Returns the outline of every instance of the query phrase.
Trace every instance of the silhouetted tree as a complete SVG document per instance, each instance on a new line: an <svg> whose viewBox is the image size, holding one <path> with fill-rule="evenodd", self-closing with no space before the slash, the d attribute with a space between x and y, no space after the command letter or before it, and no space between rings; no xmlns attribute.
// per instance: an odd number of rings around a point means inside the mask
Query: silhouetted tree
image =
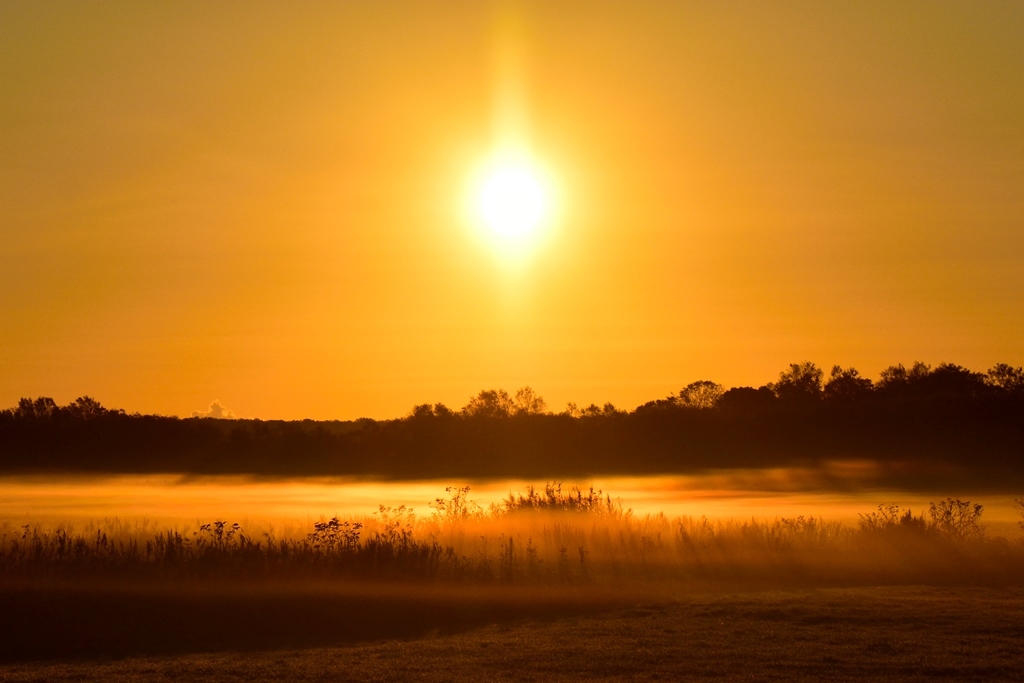
<svg viewBox="0 0 1024 683"><path fill-rule="evenodd" d="M423 404L419 404L413 407L408 416L411 419L424 419L431 418L435 415L433 406L428 403Z"/></svg>
<svg viewBox="0 0 1024 683"><path fill-rule="evenodd" d="M870 394L873 385L871 380L860 376L859 372L854 368L843 369L838 365L834 365L831 371L830 377L824 386L823 395L825 399L833 401L842 401L846 402L858 400Z"/></svg>
<svg viewBox="0 0 1024 683"><path fill-rule="evenodd" d="M736 387L725 391L716 405L720 409L735 413L756 412L774 405L777 399L775 394L769 386L763 386L758 388L748 387Z"/></svg>
<svg viewBox="0 0 1024 683"><path fill-rule="evenodd" d="M626 414L626 411L620 410L610 402L606 402L602 408L602 415L607 416L613 416Z"/></svg>
<svg viewBox="0 0 1024 683"><path fill-rule="evenodd" d="M17 406L14 410L14 417L22 419L43 419L50 418L59 413L60 409L52 398L46 397L39 397L34 400L27 398L21 398Z"/></svg>
<svg viewBox="0 0 1024 683"><path fill-rule="evenodd" d="M691 383L681 390L675 400L676 404L684 408L707 409L714 408L724 393L723 385L707 380L700 380Z"/></svg>
<svg viewBox="0 0 1024 683"><path fill-rule="evenodd" d="M435 416L441 418L449 418L453 417L457 414L444 404L439 402L434 405L433 411Z"/></svg>
<svg viewBox="0 0 1024 683"><path fill-rule="evenodd" d="M609 417L623 414L623 412L618 410L612 403L608 402L602 408L593 403L581 411L581 417Z"/></svg>
<svg viewBox="0 0 1024 683"><path fill-rule="evenodd" d="M798 364L791 364L788 370L781 372L778 381L770 386L779 399L789 402L807 402L816 401L822 397L822 389L823 371L810 361Z"/></svg>
<svg viewBox="0 0 1024 683"><path fill-rule="evenodd" d="M877 387L884 392L902 391L912 387L930 374L930 366L918 360L909 371L902 363L882 369Z"/></svg>
<svg viewBox="0 0 1024 683"><path fill-rule="evenodd" d="M678 395L672 394L666 398L649 401L637 407L634 412L641 414L649 414L655 412L677 411L681 408Z"/></svg>
<svg viewBox="0 0 1024 683"><path fill-rule="evenodd" d="M971 371L958 365L949 363L942 363L924 377L919 380L921 390L933 398L970 398L982 395L986 391L985 375Z"/></svg>
<svg viewBox="0 0 1024 683"><path fill-rule="evenodd" d="M985 376L985 381L988 385L1009 393L1018 394L1024 394L1024 370L1020 367L1014 368L1006 363L999 363L988 370Z"/></svg>
<svg viewBox="0 0 1024 683"><path fill-rule="evenodd" d="M532 415L541 414L546 411L546 403L543 398L536 393L531 387L526 386L519 389L516 393L514 401L514 414L519 415Z"/></svg>
<svg viewBox="0 0 1024 683"><path fill-rule="evenodd" d="M487 417L491 418L508 417L513 414L515 407L513 400L505 390L483 390L475 397L471 398L468 404L461 411L464 416L471 417Z"/></svg>
<svg viewBox="0 0 1024 683"><path fill-rule="evenodd" d="M88 396L83 396L78 398L65 408L66 412L75 419L86 420L95 419L109 412L98 401Z"/></svg>

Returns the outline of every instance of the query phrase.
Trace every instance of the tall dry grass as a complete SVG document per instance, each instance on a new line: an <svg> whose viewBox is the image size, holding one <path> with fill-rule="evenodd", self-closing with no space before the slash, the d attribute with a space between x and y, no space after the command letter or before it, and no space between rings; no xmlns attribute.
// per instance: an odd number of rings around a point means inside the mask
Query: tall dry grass
<svg viewBox="0 0 1024 683"><path fill-rule="evenodd" d="M367 519L322 519L300 533L258 528L250 533L239 524L218 520L183 529L161 529L145 522L129 524L119 520L90 524L80 531L68 526L3 525L0 529L0 577L14 580L50 578L235 579L402 579L496 583L605 583L655 581L785 582L821 585L877 583L1019 583L1024 576L1024 545L1020 541L988 537L981 522L983 505L952 499L936 502L921 516L891 504L862 515L858 525L850 526L813 517L737 520L636 515L603 492L553 484L514 495L485 509L470 498L470 487L451 487L431 505L432 513L418 518L407 507L381 507Z"/></svg>

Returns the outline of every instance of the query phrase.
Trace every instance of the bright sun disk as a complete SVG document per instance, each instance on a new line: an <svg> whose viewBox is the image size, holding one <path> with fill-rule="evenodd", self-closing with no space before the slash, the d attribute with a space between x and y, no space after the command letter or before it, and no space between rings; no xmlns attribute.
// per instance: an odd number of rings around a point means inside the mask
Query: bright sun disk
<svg viewBox="0 0 1024 683"><path fill-rule="evenodd" d="M547 200L543 185L537 175L527 168L519 166L502 166L491 171L482 184L479 196L479 210L484 223L494 232L506 237L517 237L527 235L536 229L544 216Z"/></svg>

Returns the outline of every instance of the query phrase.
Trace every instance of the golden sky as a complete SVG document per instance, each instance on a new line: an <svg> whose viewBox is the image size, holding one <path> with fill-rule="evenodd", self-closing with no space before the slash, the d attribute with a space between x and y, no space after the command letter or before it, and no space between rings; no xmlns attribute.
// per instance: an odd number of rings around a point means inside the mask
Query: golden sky
<svg viewBox="0 0 1024 683"><path fill-rule="evenodd" d="M632 407L704 378L730 386L770 382L790 362L853 365L872 378L889 363L952 361L983 371L997 362L1024 363L1024 6L1016 2L533 2L493 4L474 2L3 2L0 10L0 407L26 396L50 395L63 405L83 393L130 411L187 415L217 399L239 416L270 418L394 418L422 401L460 407L480 389L531 385L557 410L569 401ZM487 236L466 214L475 171L509 140L547 175L551 208L529 247L518 248Z"/></svg>

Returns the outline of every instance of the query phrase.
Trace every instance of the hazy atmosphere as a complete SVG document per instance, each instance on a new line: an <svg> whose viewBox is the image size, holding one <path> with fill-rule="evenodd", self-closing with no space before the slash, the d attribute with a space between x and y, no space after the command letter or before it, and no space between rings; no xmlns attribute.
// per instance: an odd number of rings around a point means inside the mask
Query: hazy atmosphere
<svg viewBox="0 0 1024 683"><path fill-rule="evenodd" d="M41 394L65 403L84 393L130 411L187 416L217 400L240 417L339 419L399 417L422 401L460 407L481 388L532 385L556 411L569 401L633 407L701 378L732 386L769 383L788 362L854 365L872 379L890 363L951 361L982 371L998 362L1021 363L1024 301L1024 7L1017 3L642 3L261 3L7 2L0 15L0 406ZM473 204L483 170L504 154L520 160L543 185L531 235L507 237L482 225Z"/></svg>
<svg viewBox="0 0 1024 683"><path fill-rule="evenodd" d="M842 683L1021 680L1024 652L1024 1L528 1L0 0L0 679L5 683L347 681L757 681Z"/></svg>

